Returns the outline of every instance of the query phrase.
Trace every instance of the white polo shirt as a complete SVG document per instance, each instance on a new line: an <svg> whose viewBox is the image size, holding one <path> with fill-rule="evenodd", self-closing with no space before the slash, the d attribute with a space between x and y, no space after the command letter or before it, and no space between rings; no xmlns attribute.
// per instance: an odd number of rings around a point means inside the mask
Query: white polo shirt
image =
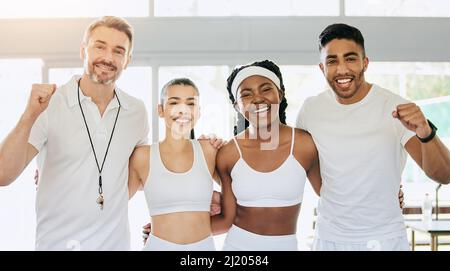
<svg viewBox="0 0 450 271"><path fill-rule="evenodd" d="M318 149L322 180L321 195L318 208L318 218L315 237L327 241L351 243L386 239L406 236L406 231L402 214L399 204L398 195L402 172L404 168L407 156L404 146L414 134L403 126L399 120L392 117L392 113L398 104L408 103L408 101L393 93L374 84L368 94L361 101L354 104L344 105L337 102L334 93L331 89L316 96L307 99L301 109L297 121L297 127L307 130L312 136Z"/></svg>
<svg viewBox="0 0 450 271"><path fill-rule="evenodd" d="M32 129L29 141L38 151L40 178L36 201L37 226L36 235L36 250L129 250L128 197L128 163L130 155L136 146L147 144L149 127L147 113L143 102L116 88L116 92L121 104L121 109L102 173L104 206L102 211L96 201L98 194L98 171L78 102L77 93L77 81L80 77L75 75L67 84L57 89L48 107L38 118ZM102 116L90 97L84 96L80 88L80 100L84 111L100 166L104 156L119 106L116 97L111 101Z"/></svg>

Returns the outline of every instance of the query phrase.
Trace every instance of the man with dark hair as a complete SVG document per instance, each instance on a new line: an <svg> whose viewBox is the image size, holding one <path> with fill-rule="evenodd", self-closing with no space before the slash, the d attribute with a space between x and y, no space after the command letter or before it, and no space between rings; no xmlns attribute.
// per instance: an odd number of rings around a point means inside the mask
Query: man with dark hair
<svg viewBox="0 0 450 271"><path fill-rule="evenodd" d="M297 120L297 126L310 132L318 148L323 185L321 189L318 211L318 218L313 250L408 250L409 248L402 212L398 205L397 193L400 185L401 176L408 152L411 156L430 178L440 183L446 184L450 182L450 155L448 150L435 134L436 129L432 123L427 120L418 106L379 86L365 81L364 75L369 63L364 47L364 39L360 31L354 27L343 24L334 24L325 28L319 37L319 46L321 57L320 67L331 89L306 100L299 113Z"/></svg>
<svg viewBox="0 0 450 271"><path fill-rule="evenodd" d="M364 38L361 32L356 28L352 26L344 24L333 24L325 28L319 36L319 51L321 51L325 45L335 39L345 39L352 40L362 48L363 52L363 56L365 57L365 53Z"/></svg>

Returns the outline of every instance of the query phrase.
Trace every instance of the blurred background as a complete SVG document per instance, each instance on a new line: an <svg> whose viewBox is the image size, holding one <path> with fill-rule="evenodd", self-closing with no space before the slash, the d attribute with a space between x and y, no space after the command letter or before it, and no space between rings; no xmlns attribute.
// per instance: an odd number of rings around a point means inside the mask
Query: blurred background
<svg viewBox="0 0 450 271"><path fill-rule="evenodd" d="M117 83L123 90L145 101L150 118L151 141L155 142L164 136L164 127L155 113L160 87L174 77L189 77L197 84L200 90L202 116L196 128L196 135L214 133L225 139L231 139L236 114L231 107L226 89L226 78L235 66L258 60L271 59L281 66L289 105L287 111L288 124L294 125L297 113L306 97L317 94L326 88L326 83L319 69L318 34L329 24L342 22L354 25L362 31L366 41L366 51L370 61L366 77L367 81L381 85L419 104L426 114L439 128L438 135L450 147L450 0L317 0L313 1L293 0L77 0L1 0L0 5L0 139L4 139L9 131L13 128L24 109L32 83L48 82L60 85L69 80L73 74L82 74L82 63L79 57L79 48L85 28L95 17L110 15L126 17L135 28L135 45L132 63ZM34 204L36 188L33 178L37 163L32 162L15 183L0 189L0 250L34 250L35 220ZM427 192L434 201L436 184L428 179L410 158L402 179L407 207L420 207ZM298 228L301 249L308 250L311 244L317 198L307 182ZM136 251L142 248L141 228L149 219L143 193L139 192L129 203L132 247ZM450 188L442 187L439 192L440 206L450 206ZM222 246L223 236L217 236L216 240L218 249ZM425 236L422 241L428 245L429 239Z"/></svg>

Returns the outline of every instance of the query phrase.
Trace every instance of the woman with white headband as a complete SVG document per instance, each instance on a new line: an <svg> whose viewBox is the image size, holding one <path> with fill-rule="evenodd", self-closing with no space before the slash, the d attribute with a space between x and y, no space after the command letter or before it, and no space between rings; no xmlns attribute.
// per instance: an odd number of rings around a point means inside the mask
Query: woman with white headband
<svg viewBox="0 0 450 271"><path fill-rule="evenodd" d="M311 137L307 132L287 126L285 122L285 112L287 104L281 72L276 64L266 60L235 69L229 77L227 87L230 98L238 113L238 124L235 128L236 137L217 152L216 169L221 179L222 193L222 214L211 217L212 234L228 233L223 250L297 250L296 228L303 195L304 185L307 176L316 194L320 193L321 181L317 149ZM179 233L173 232L174 236L190 234L197 235L178 225L168 225L169 228L178 229ZM147 246L152 246L152 242L160 245L161 241L151 236ZM206 219L196 221L203 227L206 223ZM211 159L205 155L209 165ZM172 190L179 190L173 186ZM177 250L184 250L182 246ZM172 94L165 95L170 98ZM170 240L170 236L165 237Z"/></svg>
<svg viewBox="0 0 450 271"><path fill-rule="evenodd" d="M222 193L222 213L212 218L213 233L218 234L228 231L223 250L297 250L296 228L306 179L308 177L315 191L319 194L321 183L317 150L312 138L307 132L287 126L285 122L285 111L287 104L281 72L275 63L265 60L235 69L229 77L227 87L230 99L238 113L238 124L235 128L236 137L220 149L217 155L217 170L221 179Z"/></svg>
<svg viewBox="0 0 450 271"><path fill-rule="evenodd" d="M158 114L165 122L166 136L164 140L151 145L149 151L132 155L130 162L134 166L130 167L129 178L129 185L130 195L134 194L139 187L143 187L152 221L151 232L143 250L179 250L183 251L202 250L215 250L211 227L210 214L210 208L213 191L213 177L215 169L216 148L207 141L194 141L193 128L199 117L199 93L197 88L191 80L184 78L170 80L163 88L161 94L161 101L158 107Z"/></svg>

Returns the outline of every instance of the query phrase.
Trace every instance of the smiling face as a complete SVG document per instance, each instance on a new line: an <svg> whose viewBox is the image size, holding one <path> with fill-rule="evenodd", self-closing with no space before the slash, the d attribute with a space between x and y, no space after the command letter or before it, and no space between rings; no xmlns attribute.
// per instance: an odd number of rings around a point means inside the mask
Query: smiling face
<svg viewBox="0 0 450 271"><path fill-rule="evenodd" d="M357 102L364 98L369 89L364 77L364 72L366 71L368 64L368 58L364 55L364 51L358 44L353 41L345 39L334 39L324 46L321 51L321 59L320 68L325 76L328 83L335 93L339 102L343 104L349 104Z"/></svg>
<svg viewBox="0 0 450 271"><path fill-rule="evenodd" d="M170 132L173 137L178 138L189 138L190 132L194 127L200 116L199 109L198 92L194 87L186 85L171 85L173 86L168 86L165 92L165 97L162 98L163 104L158 105L158 113L161 118L164 118L167 132Z"/></svg>
<svg viewBox="0 0 450 271"><path fill-rule="evenodd" d="M239 87L238 86L236 97L237 97L235 106L238 111L255 127L261 128L269 125L280 118L278 114L282 93L270 79L259 75L254 75L244 79Z"/></svg>
<svg viewBox="0 0 450 271"><path fill-rule="evenodd" d="M85 72L93 82L100 84L113 84L119 77L121 73L126 67L130 60L129 49L130 51L130 41L128 37L125 33L115 29L103 26L101 26L94 29L90 35L88 40L82 44L81 51L81 56L84 62L84 68Z"/></svg>

